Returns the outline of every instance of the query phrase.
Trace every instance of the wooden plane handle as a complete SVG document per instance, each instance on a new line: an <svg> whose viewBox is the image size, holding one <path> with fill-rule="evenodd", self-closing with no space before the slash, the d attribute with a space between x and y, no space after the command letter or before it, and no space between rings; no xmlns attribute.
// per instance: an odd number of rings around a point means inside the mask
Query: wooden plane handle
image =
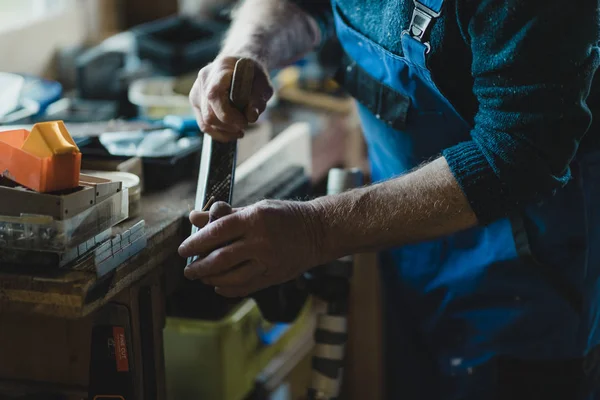
<svg viewBox="0 0 600 400"><path fill-rule="evenodd" d="M245 114L247 108L250 100L254 77L254 63L251 59L241 58L236 63L233 74L230 92L230 99L231 101L239 111Z"/></svg>

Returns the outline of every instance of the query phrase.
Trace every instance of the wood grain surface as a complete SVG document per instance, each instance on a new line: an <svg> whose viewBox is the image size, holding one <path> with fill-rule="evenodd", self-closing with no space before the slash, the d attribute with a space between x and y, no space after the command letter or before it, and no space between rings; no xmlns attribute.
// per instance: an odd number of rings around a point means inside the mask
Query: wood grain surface
<svg viewBox="0 0 600 400"><path fill-rule="evenodd" d="M32 313L65 318L78 318L86 316L103 305L118 293L156 268L169 268L163 262L176 253L178 246L188 233L183 231L182 227L185 217L193 207L195 185L193 181L186 181L177 184L163 191L146 195L142 199L142 216L125 222L115 229L117 233L130 227L141 219L146 220L146 232L148 239L148 245L146 249L123 264L109 277L99 280L93 272L64 270L43 270L32 268L7 270L3 268L0 272L0 313L9 312Z"/></svg>

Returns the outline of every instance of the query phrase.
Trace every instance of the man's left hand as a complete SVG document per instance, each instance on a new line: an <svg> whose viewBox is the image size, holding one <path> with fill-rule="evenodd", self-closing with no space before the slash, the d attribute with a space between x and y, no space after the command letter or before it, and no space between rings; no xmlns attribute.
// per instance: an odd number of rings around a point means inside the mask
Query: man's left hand
<svg viewBox="0 0 600 400"><path fill-rule="evenodd" d="M190 217L191 223L201 229L182 243L178 253L183 257L199 256L198 260L185 268L185 276L189 279L200 279L206 284L214 286L217 293L227 297L242 297L267 287L294 279L307 270L318 265L320 261L320 235L319 220L316 210L308 203L300 202L267 200L248 207L235 210L230 214L208 224L208 212L191 212Z"/></svg>

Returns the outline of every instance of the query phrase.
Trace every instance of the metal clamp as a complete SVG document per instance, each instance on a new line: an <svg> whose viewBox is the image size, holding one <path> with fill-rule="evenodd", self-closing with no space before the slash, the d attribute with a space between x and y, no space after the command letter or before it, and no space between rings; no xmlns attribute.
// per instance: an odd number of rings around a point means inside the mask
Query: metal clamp
<svg viewBox="0 0 600 400"><path fill-rule="evenodd" d="M428 28L429 28L432 21L440 16L440 12L436 12L422 4L418 1L414 0L414 8L411 21L408 32L411 36L420 42L422 42L427 33Z"/></svg>

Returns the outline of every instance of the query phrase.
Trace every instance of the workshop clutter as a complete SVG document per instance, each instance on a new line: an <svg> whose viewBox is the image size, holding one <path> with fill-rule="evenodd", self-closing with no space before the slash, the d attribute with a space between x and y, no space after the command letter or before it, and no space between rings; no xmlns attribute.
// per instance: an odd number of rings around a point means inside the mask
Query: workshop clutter
<svg viewBox="0 0 600 400"><path fill-rule="evenodd" d="M291 371L298 369L306 377L310 366L300 362L312 348L312 342L302 349L300 359L286 357L284 363L291 373L272 378L273 365L282 362L279 358L307 334L311 336L314 323L310 302L305 295L298 301L280 301L284 292L279 289L296 285L283 285L262 291L260 296L241 299L228 299L215 294L214 288L197 281L184 280L168 298L166 310L167 319L164 334L165 363L168 399L250 400L271 398L262 395L273 386L285 386L289 375L294 375ZM263 145L249 147L257 149L237 166L232 204L236 207L243 207L264 198L275 199L307 198L310 194L311 134L308 124L294 124ZM290 307L279 304L293 305L292 316L274 320L292 323L270 323L269 314L282 315L281 307L287 311ZM248 138L253 135L270 137L270 128L263 126L264 132L249 133ZM302 392L305 392L306 380L302 380ZM265 305L278 309L272 312ZM285 400L291 397L277 397Z"/></svg>
<svg viewBox="0 0 600 400"><path fill-rule="evenodd" d="M309 327L311 303L307 302L299 317L291 324L269 324L262 318L261 313L254 300L248 299L241 302L224 317L217 320L201 320L188 318L168 317L164 333L166 375L169 400L186 399L239 400L247 399L257 383L257 378L273 358L287 347L288 343Z"/></svg>
<svg viewBox="0 0 600 400"><path fill-rule="evenodd" d="M8 357L6 350L21 332L3 336L5 345L0 352L6 358L2 378L26 385L41 383L40 390L69 391L69 395L92 399L107 394L144 399L151 398L229 400L300 399L309 384L315 320L306 288L293 282L269 288L248 298L230 300L216 294L213 287L183 279L183 261L175 251L191 227L186 213L191 211L202 149L207 147L187 98L199 70L214 58L229 22L225 17L203 22L185 17L171 17L132 28L97 43L59 49L55 76L51 79L15 74L0 74L0 160L0 222L0 278L2 310L45 315L33 326L28 315L20 321L54 340L47 362L38 362L38 346L27 346ZM315 67L314 58L273 75L275 93L257 122L245 130L246 135L238 141L229 170L235 187L229 203L238 208L266 199L308 199L330 164L331 154L343 146L320 137L343 130L331 114L345 114L349 100ZM328 163L314 161L315 142L327 155ZM326 109L321 116L296 104ZM57 327L45 327L48 314ZM111 352L117 342L126 353ZM117 387L126 380L127 390ZM16 361L20 371L11 372Z"/></svg>
<svg viewBox="0 0 600 400"><path fill-rule="evenodd" d="M184 16L173 16L141 25L133 29L136 40L138 54L141 59L149 60L155 68L164 74L173 76L182 75L198 69L212 61L217 55L220 49L222 40L229 24L219 20L209 20L197 21L196 19Z"/></svg>
<svg viewBox="0 0 600 400"><path fill-rule="evenodd" d="M192 176L199 162L202 138L185 132L186 123L181 123L180 127L174 128L162 123L142 129L127 130L127 128L114 132L104 132L89 138L90 142L82 148L84 159L84 166L90 163L95 164L112 164L116 161L125 162L133 158L139 158L142 163L145 191L155 191L163 189L181 180Z"/></svg>
<svg viewBox="0 0 600 400"><path fill-rule="evenodd" d="M142 189L140 177L135 174L126 172L116 171L85 171L87 175L89 175L114 181L121 181L128 194L128 214L129 218L133 218L138 217L141 213L141 205Z"/></svg>
<svg viewBox="0 0 600 400"><path fill-rule="evenodd" d="M191 177L197 169L202 138L187 97L196 72L216 56L229 23L229 19L216 16L200 20L182 15L178 15L142 24L109 37L99 43L78 45L61 49L57 57L57 75L55 80L13 73L0 73L0 124L8 130L30 129L33 124L61 120L73 133L73 138L85 162L106 164L136 157L141 159L147 182L143 189L150 191L163 189L183 179ZM39 184L33 188L48 191L62 189L52 186L42 188ZM122 127L122 131L110 128L116 120ZM145 128L135 128L142 123ZM75 178L72 185L78 185ZM176 123L169 122L175 117Z"/></svg>
<svg viewBox="0 0 600 400"><path fill-rule="evenodd" d="M169 115L191 115L192 111L188 97L189 92L191 85L180 92L177 92L177 78L169 77L154 77L152 78L141 79L132 83L128 95L132 104L136 105L140 116L152 119L159 119Z"/></svg>
<svg viewBox="0 0 600 400"><path fill-rule="evenodd" d="M0 137L0 170L4 176L30 189L40 192L49 192L76 188L79 182L79 174L81 163L81 153L73 140L66 130L64 123L60 122L37 123L30 132L24 129L4 132Z"/></svg>
<svg viewBox="0 0 600 400"><path fill-rule="evenodd" d="M64 89L62 84L56 81L27 75L17 74L2 73L0 84L4 84L8 86L6 92L4 89L0 95L0 101L3 105L0 109L0 124L18 124L25 123L32 124L37 122L54 121L54 117L45 117L50 106L54 104L61 99L64 94Z"/></svg>
<svg viewBox="0 0 600 400"><path fill-rule="evenodd" d="M69 130L81 154L83 168L90 164L100 169L135 158L141 160L146 181L143 190L148 191L160 191L178 182L192 177L198 169L203 139L188 97L198 71L215 57L230 23L227 6L222 12L200 19L181 14L145 23L106 38L99 43L79 45L61 49L57 55L57 71L56 80L18 74L2 73L0 79L3 89L0 95L0 124L8 130L32 129L33 124L61 120ZM267 123L281 96L290 102L325 107L317 100L322 98L321 85L315 83L324 79L315 59L308 59L272 78L276 92L257 123ZM330 105L332 110L347 109L349 98L342 96ZM331 100L335 96L324 96Z"/></svg>
<svg viewBox="0 0 600 400"><path fill-rule="evenodd" d="M117 234L113 234L112 228L129 218L129 189L134 187L126 185L120 176L106 178L81 174L81 152L62 121L38 123L30 131L23 129L0 132L0 267L65 268L81 269L93 271L99 276L107 274L122 262L141 251L146 245L144 221L140 221Z"/></svg>
<svg viewBox="0 0 600 400"><path fill-rule="evenodd" d="M0 73L0 87L2 88L2 92L0 92L0 118L16 110L19 105L19 98L24 82L24 78L16 74L6 73Z"/></svg>

